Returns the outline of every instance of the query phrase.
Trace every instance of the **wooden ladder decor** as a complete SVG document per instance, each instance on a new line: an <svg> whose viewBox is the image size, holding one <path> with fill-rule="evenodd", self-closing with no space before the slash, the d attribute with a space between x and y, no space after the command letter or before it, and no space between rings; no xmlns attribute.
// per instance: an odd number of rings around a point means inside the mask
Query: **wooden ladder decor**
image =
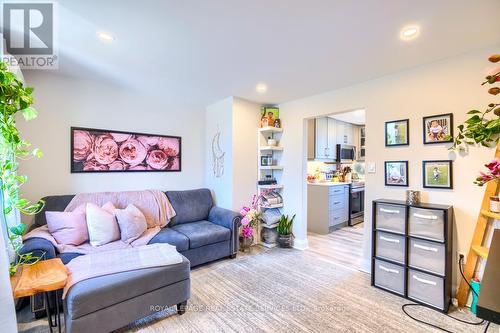
<svg viewBox="0 0 500 333"><path fill-rule="evenodd" d="M487 183L482 203L481 210L478 217L475 229L464 267L464 274L469 283L472 278L476 268L478 257L487 258L489 249L483 246L483 241L488 224L491 219L500 219L500 214L490 212L489 209L490 196L495 196L498 192L499 183L498 180L494 180ZM458 305L462 308L466 304L470 288L462 278L460 284L457 294ZM500 159L500 142L496 146L495 158Z"/></svg>

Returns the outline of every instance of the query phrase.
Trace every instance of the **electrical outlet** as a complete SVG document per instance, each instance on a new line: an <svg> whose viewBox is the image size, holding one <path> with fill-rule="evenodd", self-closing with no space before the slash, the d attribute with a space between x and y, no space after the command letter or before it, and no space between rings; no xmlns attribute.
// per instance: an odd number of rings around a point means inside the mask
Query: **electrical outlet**
<svg viewBox="0 0 500 333"><path fill-rule="evenodd" d="M457 263L458 263L462 262L460 260L461 257L463 257L462 264L465 265L466 263L466 255L464 253L460 252L457 251Z"/></svg>

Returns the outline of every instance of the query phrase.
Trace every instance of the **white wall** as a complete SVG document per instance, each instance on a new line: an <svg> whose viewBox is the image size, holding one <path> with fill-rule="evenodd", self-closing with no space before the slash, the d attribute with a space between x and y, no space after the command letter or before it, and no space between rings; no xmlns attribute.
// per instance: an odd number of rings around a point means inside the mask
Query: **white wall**
<svg viewBox="0 0 500 333"><path fill-rule="evenodd" d="M234 98L233 125L233 170L234 174L233 201L233 210L239 210L244 205L250 204L252 197L256 192L257 179L258 175L257 168L258 163L257 142L257 131L260 118L260 105L238 98Z"/></svg>
<svg viewBox="0 0 500 333"><path fill-rule="evenodd" d="M257 131L259 119L260 105L235 97L229 97L206 108L206 151L207 155L206 162L205 182L207 187L213 190L214 195L217 205L228 209L239 210L244 204L248 205L256 192L257 170ZM221 145L225 153L224 160L224 175L218 179L213 173L211 145L213 137L219 128L221 132Z"/></svg>
<svg viewBox="0 0 500 333"><path fill-rule="evenodd" d="M229 97L214 104L207 107L206 111L205 148L206 159L205 160L205 183L207 188L211 189L214 196L215 203L219 206L225 208L231 208L233 204L233 136L232 126L233 120L233 97ZM221 132L220 141L221 148L224 153L224 174L220 177L215 177L213 172L212 149L212 140L214 136L219 130Z"/></svg>
<svg viewBox="0 0 500 333"><path fill-rule="evenodd" d="M35 200L46 195L69 194L80 192L129 190L153 188L162 190L199 188L203 186L205 114L204 110L186 106L178 107L169 104L159 96L149 96L129 88L112 85L99 80L87 80L79 78L62 76L50 71L25 71L25 78L28 84L34 87L35 106L39 112L39 118L28 123L19 118L18 125L24 137L36 147L40 148L44 154L43 158L20 163L20 173L28 175L29 181L21 191L28 199ZM182 136L182 172L113 173L77 174L70 174L70 126L77 126L110 129L157 134Z"/></svg>
<svg viewBox="0 0 500 333"><path fill-rule="evenodd" d="M366 194L364 268L369 269L371 233L371 201L378 198L405 199L405 188L384 187L384 160L409 160L409 188L423 191L423 201L432 203L453 204L455 213L454 249L463 252L467 252L472 237L484 190L472 184L473 179L484 163L493 158L494 150L482 148L471 148L467 156L457 156L447 151L447 146L439 145L422 145L422 117L435 114L454 113L456 125L466 120L466 111L475 108L484 108L493 99L480 84L490 66L486 58L491 54L498 53L500 45L496 46L470 53L342 89L282 104L279 109L284 129L282 142L283 146L284 172L283 176L285 209L288 214L297 213L297 217L294 232L299 242L305 243L307 235L305 177L306 168L305 159L306 153L304 140L305 118L360 108L366 108L367 153L366 162L376 162L377 174L366 174ZM435 190L422 188L421 161L433 159L454 159L454 190ZM410 147L386 148L384 144L384 121L410 118Z"/></svg>

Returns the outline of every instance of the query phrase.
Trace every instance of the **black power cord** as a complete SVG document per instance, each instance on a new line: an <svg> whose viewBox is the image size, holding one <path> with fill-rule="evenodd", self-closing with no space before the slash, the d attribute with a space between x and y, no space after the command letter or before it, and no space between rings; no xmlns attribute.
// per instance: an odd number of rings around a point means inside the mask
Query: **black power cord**
<svg viewBox="0 0 500 333"><path fill-rule="evenodd" d="M455 333L442 327L441 327L429 322L416 318L409 314L406 310L407 307L418 307L422 306L430 309L436 311L438 311L434 309L421 304L413 303L408 303L403 305L402 305L401 309L407 316L416 321L439 330L450 333ZM462 277L469 287L472 292L478 297L478 293L475 291L467 280L464 274L462 266L464 258L463 255L460 255L459 262L459 270ZM478 322L471 322L460 319L455 317L448 314L443 314L448 317L458 321L465 324L473 325L478 326L484 324L486 320L482 320ZM487 322L486 327L485 325L484 333L486 333L489 327L490 323L491 322Z"/></svg>

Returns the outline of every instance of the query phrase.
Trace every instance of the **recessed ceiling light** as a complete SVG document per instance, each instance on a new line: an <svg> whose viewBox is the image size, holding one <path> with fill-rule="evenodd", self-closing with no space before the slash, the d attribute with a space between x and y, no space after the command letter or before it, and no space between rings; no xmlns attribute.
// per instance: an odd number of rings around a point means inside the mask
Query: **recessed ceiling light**
<svg viewBox="0 0 500 333"><path fill-rule="evenodd" d="M263 83L260 83L256 85L256 91L261 94L266 92L267 90L267 85Z"/></svg>
<svg viewBox="0 0 500 333"><path fill-rule="evenodd" d="M115 40L115 37L109 33L105 32L98 32L97 34L98 38L102 40L103 41L107 42L111 42L111 41Z"/></svg>
<svg viewBox="0 0 500 333"><path fill-rule="evenodd" d="M402 29L400 33L400 38L405 41L414 39L418 37L420 30L418 26L414 25L410 26L407 26Z"/></svg>

